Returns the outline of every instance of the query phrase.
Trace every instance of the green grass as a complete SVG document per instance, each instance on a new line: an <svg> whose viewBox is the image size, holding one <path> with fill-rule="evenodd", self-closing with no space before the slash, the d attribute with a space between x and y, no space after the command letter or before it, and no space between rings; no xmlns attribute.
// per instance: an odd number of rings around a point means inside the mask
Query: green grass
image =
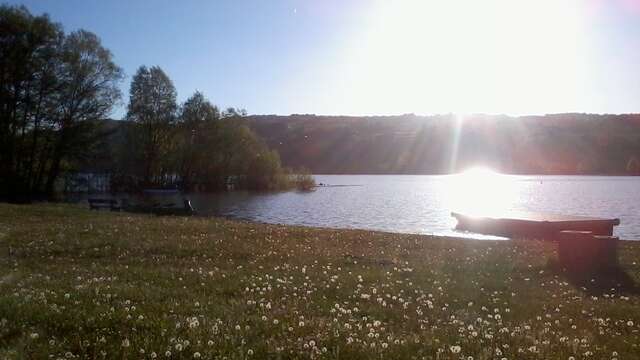
<svg viewBox="0 0 640 360"><path fill-rule="evenodd" d="M362 231L319 229L249 223L220 219L159 217L91 211L68 205L0 206L0 359L135 358L209 359L322 358L349 359L565 359L636 359L640 353L640 297L633 284L640 282L640 244L625 241L620 248L622 279L596 276L576 281L557 267L555 244L535 241L477 241Z"/></svg>

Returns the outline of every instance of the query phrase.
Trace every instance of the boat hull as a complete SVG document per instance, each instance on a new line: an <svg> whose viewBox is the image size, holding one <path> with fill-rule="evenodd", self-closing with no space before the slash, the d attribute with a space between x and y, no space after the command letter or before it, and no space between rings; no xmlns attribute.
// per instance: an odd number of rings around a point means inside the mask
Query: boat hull
<svg viewBox="0 0 640 360"><path fill-rule="evenodd" d="M484 234L502 236L512 238L532 238L551 239L556 238L561 231L588 231L596 235L609 236L613 236L613 227L620 224L619 219L608 219L573 217L566 217L554 215L545 216L538 214L529 216L507 217L493 217L473 216L456 213L452 213L452 215L457 221L456 229Z"/></svg>

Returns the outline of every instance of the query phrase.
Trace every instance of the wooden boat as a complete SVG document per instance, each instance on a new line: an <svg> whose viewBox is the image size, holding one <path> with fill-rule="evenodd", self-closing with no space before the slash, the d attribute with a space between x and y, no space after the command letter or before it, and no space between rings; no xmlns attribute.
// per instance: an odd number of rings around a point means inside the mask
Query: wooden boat
<svg viewBox="0 0 640 360"><path fill-rule="evenodd" d="M484 234L501 236L513 238L532 238L555 239L561 231L583 231L590 232L594 235L613 236L613 227L620 224L619 218L611 219L577 216L571 216L551 214L523 212L497 216L485 216L469 215L453 212L450 214L458 221L456 229Z"/></svg>

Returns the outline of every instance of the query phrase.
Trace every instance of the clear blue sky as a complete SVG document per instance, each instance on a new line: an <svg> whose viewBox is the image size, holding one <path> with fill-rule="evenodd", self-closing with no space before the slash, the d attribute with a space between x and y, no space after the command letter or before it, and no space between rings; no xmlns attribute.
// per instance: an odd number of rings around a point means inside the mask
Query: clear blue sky
<svg viewBox="0 0 640 360"><path fill-rule="evenodd" d="M320 114L375 114L471 112L522 114L565 112L619 113L640 112L640 0L488 0L484 1L438 0L222 0L180 1L158 0L41 0L37 1L9 1L10 4L24 4L34 14L48 13L68 31L84 28L97 34L128 76L122 86L126 104L131 76L140 65L159 65L173 79L181 102L198 89L218 105L243 107L253 114L315 113ZM124 103L113 115L118 118L124 114Z"/></svg>

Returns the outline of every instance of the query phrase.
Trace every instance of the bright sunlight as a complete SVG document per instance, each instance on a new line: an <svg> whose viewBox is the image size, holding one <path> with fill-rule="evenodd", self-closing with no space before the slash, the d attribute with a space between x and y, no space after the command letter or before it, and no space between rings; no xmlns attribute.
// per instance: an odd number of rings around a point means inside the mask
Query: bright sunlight
<svg viewBox="0 0 640 360"><path fill-rule="evenodd" d="M584 29L582 2L546 0L534 1L492 0L480 1L462 1L408 0L404 1L378 1L372 10L364 32L355 38L352 44L351 64L341 76L350 101L355 100L358 108L366 108L371 112L389 112L402 113L410 109L418 113L540 113L571 110L581 102L579 91L588 77L589 63L582 37Z"/></svg>
<svg viewBox="0 0 640 360"><path fill-rule="evenodd" d="M498 173L488 168L482 167L476 167L467 170L459 174L451 175L447 185L447 196L450 208L454 211L463 213L467 215L481 216L498 215L503 214L511 209L514 203L518 198L514 184L513 176Z"/></svg>

